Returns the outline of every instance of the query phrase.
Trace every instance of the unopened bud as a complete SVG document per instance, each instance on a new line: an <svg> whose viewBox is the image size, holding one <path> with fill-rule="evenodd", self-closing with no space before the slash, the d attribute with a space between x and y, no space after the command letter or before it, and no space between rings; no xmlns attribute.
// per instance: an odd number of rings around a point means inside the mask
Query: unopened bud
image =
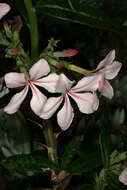
<svg viewBox="0 0 127 190"><path fill-rule="evenodd" d="M75 49L71 49L61 52L56 52L55 51L54 56L59 57L71 57L77 54L79 52Z"/></svg>
<svg viewBox="0 0 127 190"><path fill-rule="evenodd" d="M62 69L64 66L61 64L60 63L56 63L56 67L59 69Z"/></svg>
<svg viewBox="0 0 127 190"><path fill-rule="evenodd" d="M13 48L8 50L8 54L15 55L17 55L19 53L19 49L17 48Z"/></svg>

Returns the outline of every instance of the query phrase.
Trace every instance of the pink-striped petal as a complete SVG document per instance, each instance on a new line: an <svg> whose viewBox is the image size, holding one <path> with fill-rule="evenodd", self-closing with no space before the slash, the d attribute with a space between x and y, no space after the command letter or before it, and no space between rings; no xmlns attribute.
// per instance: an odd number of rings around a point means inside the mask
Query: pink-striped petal
<svg viewBox="0 0 127 190"><path fill-rule="evenodd" d="M25 77L26 76L22 73L10 72L12 73L9 73L5 74L4 80L5 78L6 86L9 88L14 88L24 86L26 82Z"/></svg>
<svg viewBox="0 0 127 190"><path fill-rule="evenodd" d="M38 79L37 81L33 81L33 83L44 88L50 92L55 92L56 90L56 84L59 77L57 74L53 73L50 74L46 77L41 78L43 79Z"/></svg>
<svg viewBox="0 0 127 190"><path fill-rule="evenodd" d="M97 110L99 105L99 101L97 97L96 93L74 93L68 92L69 95L74 99L78 106L79 110L83 113L89 114L92 113Z"/></svg>
<svg viewBox="0 0 127 190"><path fill-rule="evenodd" d="M13 114L13 113L17 112L21 104L25 98L27 94L28 90L28 84L20 93L16 93L12 98L9 103L4 109L5 112L9 114Z"/></svg>
<svg viewBox="0 0 127 190"><path fill-rule="evenodd" d="M98 64L97 69L97 70L102 68L106 66L111 64L115 58L115 50L114 49L110 51L102 61Z"/></svg>
<svg viewBox="0 0 127 190"><path fill-rule="evenodd" d="M34 81L35 80L39 79L41 77L46 75L50 72L50 68L47 61L44 59L40 59L39 61L34 64L31 68L29 72L30 76L30 79Z"/></svg>
<svg viewBox="0 0 127 190"><path fill-rule="evenodd" d="M70 81L64 74L60 74L59 77L59 78L56 84L56 92L60 92L63 93L67 90L70 90L71 87L75 81Z"/></svg>
<svg viewBox="0 0 127 190"><path fill-rule="evenodd" d="M40 115L44 105L47 99L47 97L40 92L30 81L30 85L32 92L32 98L30 102L31 109L32 109L35 114L39 116Z"/></svg>
<svg viewBox="0 0 127 190"><path fill-rule="evenodd" d="M0 19L9 12L10 8L10 6L8 4L4 3L0 3Z"/></svg>
<svg viewBox="0 0 127 190"><path fill-rule="evenodd" d="M112 64L108 65L103 69L99 72L102 73L106 76L104 77L109 80L112 79L117 76L117 75L121 68L122 64L120 62L116 61L115 60Z"/></svg>
<svg viewBox="0 0 127 190"><path fill-rule="evenodd" d="M53 97L48 99L44 106L40 115L41 118L45 119L49 119L51 116L52 118L52 116L56 111L62 102L63 100L63 95L59 97Z"/></svg>
<svg viewBox="0 0 127 190"><path fill-rule="evenodd" d="M62 108L58 113L57 115L57 119L58 123L62 130L67 130L71 124L74 116L73 109L70 103L70 101L67 94L65 96L65 100L64 104Z"/></svg>
<svg viewBox="0 0 127 190"><path fill-rule="evenodd" d="M70 89L72 90L69 91L73 92L77 92L88 91L93 91L97 90L104 79L104 75L100 73L96 72L98 73L96 73L91 76L85 77L80 80L77 84L77 85Z"/></svg>
<svg viewBox="0 0 127 190"><path fill-rule="evenodd" d="M103 88L100 88L99 90L103 96L105 96L107 98L112 99L113 95L114 95L112 86L110 84L106 79L104 82L104 84Z"/></svg>

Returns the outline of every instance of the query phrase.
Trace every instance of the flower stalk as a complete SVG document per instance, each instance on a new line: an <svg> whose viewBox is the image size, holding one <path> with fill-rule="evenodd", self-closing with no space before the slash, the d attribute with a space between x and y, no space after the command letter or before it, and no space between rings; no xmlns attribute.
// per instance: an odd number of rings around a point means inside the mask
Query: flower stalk
<svg viewBox="0 0 127 190"><path fill-rule="evenodd" d="M25 5L28 15L30 25L31 37L31 57L32 61L35 61L37 59L38 55L38 40L39 42L38 29L37 20L34 8L33 8L31 0L24 0Z"/></svg>
<svg viewBox="0 0 127 190"><path fill-rule="evenodd" d="M43 132L46 142L46 143L48 147L48 156L51 161L57 165L58 165L57 150L57 145L55 136L53 132L52 126L51 125L51 121L49 120L43 120L43 126L44 124Z"/></svg>
<svg viewBox="0 0 127 190"><path fill-rule="evenodd" d="M78 66L77 66L73 64L71 64L65 61L60 61L60 62L52 58L44 53L43 52L40 56L41 59L42 57L46 59L49 63L50 64L58 68L58 64L62 65L61 66L62 68L62 66L71 71L72 71L82 74L86 76L90 75L94 72L96 71L94 70L87 70Z"/></svg>

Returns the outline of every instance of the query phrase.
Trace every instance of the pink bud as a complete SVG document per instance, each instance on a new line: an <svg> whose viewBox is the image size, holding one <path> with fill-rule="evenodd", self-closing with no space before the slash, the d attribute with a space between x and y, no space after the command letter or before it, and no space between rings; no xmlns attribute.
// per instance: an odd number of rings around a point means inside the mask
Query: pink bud
<svg viewBox="0 0 127 190"><path fill-rule="evenodd" d="M75 55L79 52L75 49L70 49L62 53L66 56L69 57L70 57Z"/></svg>
<svg viewBox="0 0 127 190"><path fill-rule="evenodd" d="M56 63L56 67L59 69L62 69L64 66L61 64L60 63Z"/></svg>
<svg viewBox="0 0 127 190"><path fill-rule="evenodd" d="M57 51L59 52L54 52L54 56L59 57L71 57L77 54L78 52L78 51L74 49L70 49L62 52Z"/></svg>
<svg viewBox="0 0 127 190"><path fill-rule="evenodd" d="M19 49L17 48L11 48L13 49L9 49L8 52L9 54L13 55L17 55L19 53Z"/></svg>

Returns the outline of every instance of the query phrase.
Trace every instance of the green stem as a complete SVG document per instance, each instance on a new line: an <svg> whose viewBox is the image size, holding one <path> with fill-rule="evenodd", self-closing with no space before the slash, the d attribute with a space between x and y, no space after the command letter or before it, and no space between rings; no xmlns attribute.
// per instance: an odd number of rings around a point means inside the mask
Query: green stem
<svg viewBox="0 0 127 190"><path fill-rule="evenodd" d="M48 150L48 156L51 161L57 165L58 165L57 152L57 148L56 139L54 135L50 120L45 120L43 121L44 129L43 127L43 132L46 142L47 145L50 150L49 152Z"/></svg>
<svg viewBox="0 0 127 190"><path fill-rule="evenodd" d="M24 0L25 5L28 15L30 27L31 37L31 57L32 61L35 61L37 59L38 55L38 45L39 41L38 32L37 17L36 16L35 9L33 8L31 0Z"/></svg>
<svg viewBox="0 0 127 190"><path fill-rule="evenodd" d="M57 67L58 62L59 63L65 67L67 69L78 73L82 74L86 76L90 75L96 71L97 70L87 70L78 66L74 65L75 64L71 64L69 63L64 61L60 61L60 62L54 59L47 55L46 54L44 51L40 56L40 58L45 58L49 63L50 64L56 67Z"/></svg>

